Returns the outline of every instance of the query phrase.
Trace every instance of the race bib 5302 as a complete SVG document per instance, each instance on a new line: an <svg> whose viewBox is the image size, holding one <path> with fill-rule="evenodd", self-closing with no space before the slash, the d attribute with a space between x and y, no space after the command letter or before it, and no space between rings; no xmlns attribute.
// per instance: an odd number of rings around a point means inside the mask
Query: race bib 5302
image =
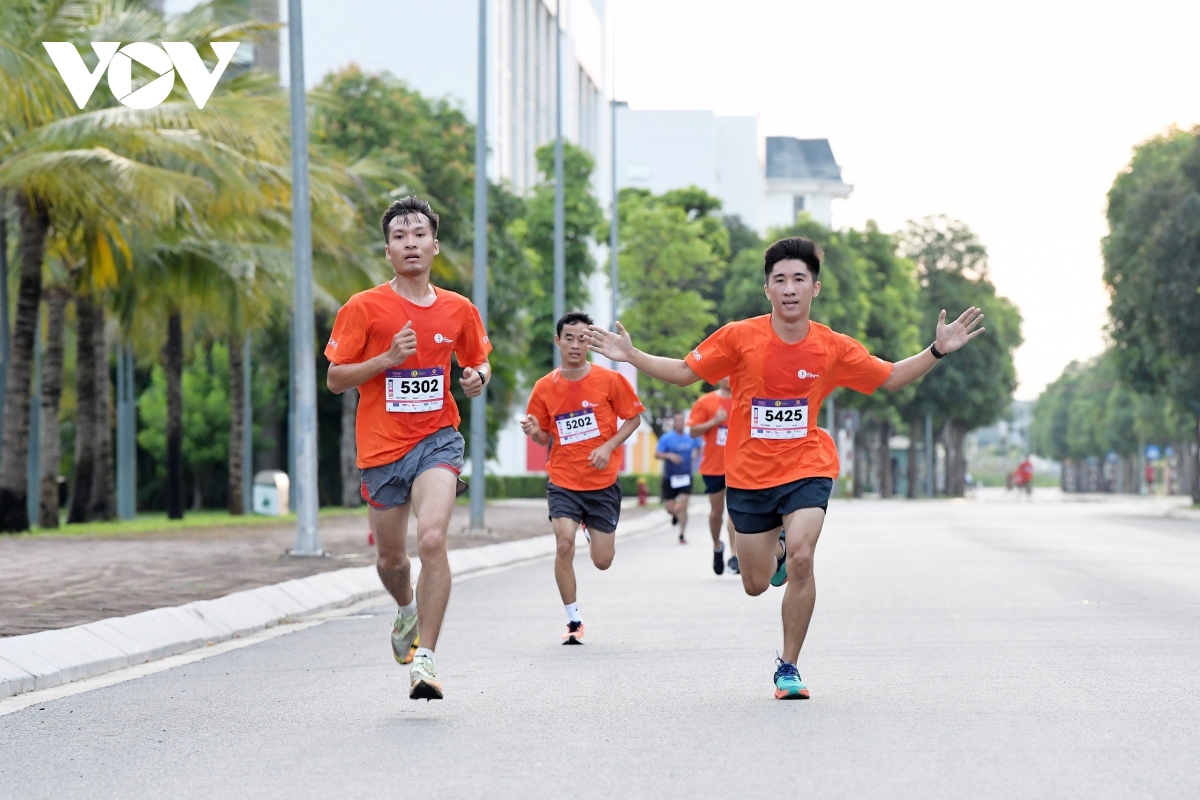
<svg viewBox="0 0 1200 800"><path fill-rule="evenodd" d="M600 433L595 413L593 409L581 409L554 416L560 445L572 444L599 437Z"/></svg>
<svg viewBox="0 0 1200 800"><path fill-rule="evenodd" d="M751 409L751 437L763 439L797 439L806 437L808 418L808 398L792 399L775 399L753 398Z"/></svg>
<svg viewBox="0 0 1200 800"><path fill-rule="evenodd" d="M386 373L386 386L385 405L388 412L411 413L441 410L444 402L445 376L442 366L425 369L388 369Z"/></svg>

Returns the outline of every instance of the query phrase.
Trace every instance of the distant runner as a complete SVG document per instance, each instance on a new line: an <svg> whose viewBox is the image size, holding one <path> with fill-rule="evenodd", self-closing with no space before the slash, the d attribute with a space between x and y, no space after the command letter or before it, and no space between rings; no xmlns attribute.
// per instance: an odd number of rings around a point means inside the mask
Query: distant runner
<svg viewBox="0 0 1200 800"><path fill-rule="evenodd" d="M434 652L452 587L446 548L446 535L457 492L466 486L457 479L463 463L464 441L456 429L461 419L450 388L451 353L463 368L460 384L467 397L478 397L492 374L487 358L492 348L477 309L463 296L429 284L430 265L439 251L437 236L439 218L427 203L413 196L391 203L381 220L386 252L396 277L382 285L356 294L339 310L325 353L330 363L327 385L335 395L357 386L360 392L356 424L357 460L377 549L377 570L382 582L399 606L390 640L394 656L400 664L410 663L410 698L442 699L443 691L435 672ZM410 510L415 515L421 572L414 596L407 543Z"/></svg>
<svg viewBox="0 0 1200 800"><path fill-rule="evenodd" d="M1032 463L1031 456L1026 455L1024 459L1013 472L1013 478L1018 493L1024 492L1028 497L1032 497L1034 468Z"/></svg>
<svg viewBox="0 0 1200 800"><path fill-rule="evenodd" d="M588 539L593 563L599 570L608 570L615 556L615 533L621 512L621 492L618 480L620 457L618 449L638 428L644 408L628 380L616 371L588 362L588 350L582 335L592 323L590 316L576 311L564 315L556 324L555 343L561 354L561 366L535 383L522 424L523 431L540 446L551 442L547 490L549 514L556 539L555 577L568 621L563 645L584 644L585 630L577 600L577 584L573 566L576 534L581 524Z"/></svg>
<svg viewBox="0 0 1200 800"><path fill-rule="evenodd" d="M733 395L726 454L727 504L738 534L737 547L745 592L759 596L770 586L788 584L783 600L783 656L777 660L774 682L777 699L807 698L810 694L796 667L815 604L813 560L833 482L839 471L837 450L830 436L814 424L823 399L839 385L868 394L880 387L898 391L923 376L941 359L983 332L981 311L973 306L948 326L944 309L939 316L934 345L894 365L871 356L861 343L810 320L811 302L820 292L821 251L812 241L798 237L779 240L766 249L764 261L765 291L772 304L771 314L726 324L681 360L647 354L636 349L622 326L614 333L592 326L587 333L589 348L617 361L627 361L651 377L683 386L703 379L712 383L729 376Z"/></svg>
<svg viewBox="0 0 1200 800"><path fill-rule="evenodd" d="M725 449L728 432L728 420L732 407L732 397L728 377L718 380L715 390L704 395L693 405L688 421L690 435L703 439L704 447L700 471L710 503L709 525L714 547L713 564L714 573L721 575L726 565L723 561L724 549L721 539L721 530L725 517L726 482L725 475ZM730 517L727 522L729 549L728 567L736 575L739 571L733 521Z"/></svg>
<svg viewBox="0 0 1200 800"><path fill-rule="evenodd" d="M693 460L701 442L686 433L685 415L681 411L672 416L672 429L664 433L657 445L655 458L664 461L661 489L661 498L672 519L672 524L679 526L678 540L681 545L687 543L685 534L688 520L688 506L693 488Z"/></svg>

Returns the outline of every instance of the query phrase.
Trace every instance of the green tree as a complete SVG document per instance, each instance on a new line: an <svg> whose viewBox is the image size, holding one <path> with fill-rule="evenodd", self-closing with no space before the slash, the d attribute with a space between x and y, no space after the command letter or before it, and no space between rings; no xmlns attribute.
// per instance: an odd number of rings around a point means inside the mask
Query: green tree
<svg viewBox="0 0 1200 800"><path fill-rule="evenodd" d="M698 216L676 203L679 195L654 196L647 192L627 189L621 191L619 210L621 250L619 257L619 287L624 306L620 319L638 345L652 352L682 356L698 344L717 321L714 303L703 294L720 274L725 263L713 249L713 228L705 221L711 218ZM639 395L649 411L654 432L661 436L665 420L674 412L688 408L698 395L699 386L679 387L642 376L639 383Z"/></svg>
<svg viewBox="0 0 1200 800"><path fill-rule="evenodd" d="M1142 393L1165 393L1191 429L1182 445L1186 454L1184 474L1193 502L1200 503L1200 127L1189 131L1173 129L1138 146L1129 168L1118 175L1108 195L1109 234L1104 241L1105 278L1112 296L1109 312L1117 360L1125 377Z"/></svg>

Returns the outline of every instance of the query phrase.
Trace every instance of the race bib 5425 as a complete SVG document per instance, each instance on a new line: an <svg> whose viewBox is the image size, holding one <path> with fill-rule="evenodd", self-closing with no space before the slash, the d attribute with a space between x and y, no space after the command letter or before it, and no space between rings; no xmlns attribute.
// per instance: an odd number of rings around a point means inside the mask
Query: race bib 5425
<svg viewBox="0 0 1200 800"><path fill-rule="evenodd" d="M751 408L751 437L763 439L797 439L806 437L808 418L808 398L792 399L775 399L753 398Z"/></svg>
<svg viewBox="0 0 1200 800"><path fill-rule="evenodd" d="M387 412L412 413L441 410L444 402L445 376L442 366L425 369L388 369L386 373L386 387L385 404Z"/></svg>

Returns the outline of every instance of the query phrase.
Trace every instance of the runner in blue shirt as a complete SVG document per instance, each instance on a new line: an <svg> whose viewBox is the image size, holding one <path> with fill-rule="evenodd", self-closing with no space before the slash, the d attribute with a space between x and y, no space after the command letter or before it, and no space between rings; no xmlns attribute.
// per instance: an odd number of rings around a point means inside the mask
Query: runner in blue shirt
<svg viewBox="0 0 1200 800"><path fill-rule="evenodd" d="M702 444L702 440L692 437L686 433L686 416L681 412L673 416L673 430L664 434L658 442L655 457L663 461L664 465L661 494L664 505L672 516L672 524L679 524L679 544L686 544L685 530L688 518L688 504L692 491L693 462Z"/></svg>

